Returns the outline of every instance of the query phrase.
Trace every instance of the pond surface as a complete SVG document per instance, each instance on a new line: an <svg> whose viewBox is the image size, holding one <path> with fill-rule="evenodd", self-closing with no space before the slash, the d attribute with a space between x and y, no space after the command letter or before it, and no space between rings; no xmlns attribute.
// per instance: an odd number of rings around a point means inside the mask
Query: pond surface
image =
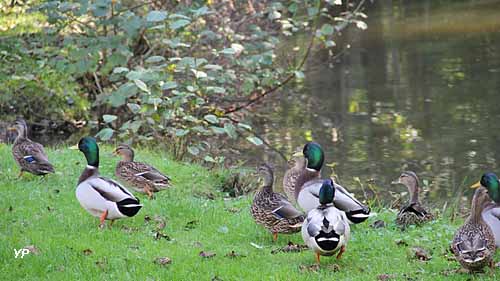
<svg viewBox="0 0 500 281"><path fill-rule="evenodd" d="M308 140L315 140L325 148L326 162L334 164L334 171L342 184L360 193L361 184L353 178L359 177L365 191L370 180L381 189L380 201L391 202L390 190L398 194L406 190L403 186L391 186L390 182L398 177L401 171L408 169L415 171L425 185L427 200L440 207L453 202L463 193L466 197L472 193L467 187L478 180L484 171L495 171L499 174L500 146L500 1L375 1L366 8L368 29L364 31L352 28L343 34L342 41L349 42L352 48L333 62L326 52L315 53L305 66L306 78L302 85L273 94L255 116L253 125L268 142L288 156ZM272 151L262 154L262 147L248 151L252 158L250 165L263 161L273 162L282 173L285 167L284 161ZM329 168L323 172L327 175L333 171ZM281 185L281 178L276 182Z"/></svg>

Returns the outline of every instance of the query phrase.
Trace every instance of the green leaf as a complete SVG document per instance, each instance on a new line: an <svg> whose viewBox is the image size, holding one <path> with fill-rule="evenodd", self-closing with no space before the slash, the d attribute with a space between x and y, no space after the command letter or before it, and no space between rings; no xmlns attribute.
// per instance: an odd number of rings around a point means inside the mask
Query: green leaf
<svg viewBox="0 0 500 281"><path fill-rule="evenodd" d="M196 156L198 155L200 151L197 147L193 146L188 146L187 149L188 152L193 155Z"/></svg>
<svg viewBox="0 0 500 281"><path fill-rule="evenodd" d="M207 154L204 158L204 161L208 162L217 163L217 161L212 157L208 155Z"/></svg>
<svg viewBox="0 0 500 281"><path fill-rule="evenodd" d="M145 61L147 63L158 63L166 60L165 59L163 56L150 56L152 57L148 57Z"/></svg>
<svg viewBox="0 0 500 281"><path fill-rule="evenodd" d="M138 79L135 79L134 82L136 86L140 89L145 92L150 93L150 92L147 85L142 81Z"/></svg>
<svg viewBox="0 0 500 281"><path fill-rule="evenodd" d="M305 76L303 72L301 71L295 71L294 73L296 78L299 79L304 79Z"/></svg>
<svg viewBox="0 0 500 281"><path fill-rule="evenodd" d="M236 139L238 136L238 134L236 132L236 128L230 123L225 123L224 125L224 129L230 138Z"/></svg>
<svg viewBox="0 0 500 281"><path fill-rule="evenodd" d="M110 140L114 133L114 130L110 128L104 128L97 133L95 137L98 138L99 138L104 141Z"/></svg>
<svg viewBox="0 0 500 281"><path fill-rule="evenodd" d="M175 21L171 23L170 23L169 27L174 30L176 30L190 24L190 21L186 19L180 19Z"/></svg>
<svg viewBox="0 0 500 281"><path fill-rule="evenodd" d="M141 106L135 103L127 103L127 106L134 114L140 111L141 107Z"/></svg>
<svg viewBox="0 0 500 281"><path fill-rule="evenodd" d="M252 127L250 125L243 123L238 123L238 124L237 126L247 130L252 130Z"/></svg>
<svg viewBox="0 0 500 281"><path fill-rule="evenodd" d="M223 70L223 67L219 65L209 64L206 65L202 68L209 70L216 71Z"/></svg>
<svg viewBox="0 0 500 281"><path fill-rule="evenodd" d="M122 85L108 97L108 101L110 102L113 107L118 107L126 103L127 98L134 96L138 93L138 90L136 85L132 83L126 83Z"/></svg>
<svg viewBox="0 0 500 281"><path fill-rule="evenodd" d="M176 136L180 137L184 136L189 133L189 130L180 129L176 129L175 134Z"/></svg>
<svg viewBox="0 0 500 281"><path fill-rule="evenodd" d="M105 123L109 123L112 122L118 118L116 115L112 115L104 114L103 117L103 119Z"/></svg>
<svg viewBox="0 0 500 281"><path fill-rule="evenodd" d="M236 50L232 48L225 48L227 49L222 49L224 50L220 51L221 54L230 55L234 55L236 52Z"/></svg>
<svg viewBox="0 0 500 281"><path fill-rule="evenodd" d="M162 90L168 90L173 89L177 87L177 83L174 81L166 81L168 82L163 83L161 87Z"/></svg>
<svg viewBox="0 0 500 281"><path fill-rule="evenodd" d="M326 36L328 35L332 35L334 31L334 27L330 24L326 23L321 27L320 33L321 31L321 34Z"/></svg>
<svg viewBox="0 0 500 281"><path fill-rule="evenodd" d="M224 88L220 87L215 87L210 86L206 87L207 92L211 92L219 94L223 94L227 91Z"/></svg>
<svg viewBox="0 0 500 281"><path fill-rule="evenodd" d="M263 144L263 142L260 138L253 136L248 136L246 139L250 142L258 146Z"/></svg>
<svg viewBox="0 0 500 281"><path fill-rule="evenodd" d="M150 11L147 16L146 19L148 22L157 22L165 20L167 17L167 12L165 11Z"/></svg>
<svg viewBox="0 0 500 281"><path fill-rule="evenodd" d="M113 74L118 74L126 72L129 72L129 69L126 67L115 67L113 70Z"/></svg>
<svg viewBox="0 0 500 281"><path fill-rule="evenodd" d="M219 122L218 118L214 115L210 114L204 116L204 119L210 123L215 124L217 124Z"/></svg>
<svg viewBox="0 0 500 281"><path fill-rule="evenodd" d="M199 79L206 78L207 76L207 74L205 72L196 70L195 69L191 69L191 70L197 79Z"/></svg>

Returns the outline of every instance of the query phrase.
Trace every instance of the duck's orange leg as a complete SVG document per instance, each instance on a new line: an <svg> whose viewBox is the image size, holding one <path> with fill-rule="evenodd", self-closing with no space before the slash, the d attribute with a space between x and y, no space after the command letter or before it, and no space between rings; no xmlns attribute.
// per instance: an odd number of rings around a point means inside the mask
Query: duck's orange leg
<svg viewBox="0 0 500 281"><path fill-rule="evenodd" d="M150 200L153 199L154 199L154 195L150 188L148 187L144 187L144 190Z"/></svg>
<svg viewBox="0 0 500 281"><path fill-rule="evenodd" d="M100 228L104 228L105 222L105 220L108 214L108 210L105 211L105 213L104 211L100 217L100 222L99 226Z"/></svg>
<svg viewBox="0 0 500 281"><path fill-rule="evenodd" d="M315 253L315 259L318 264L320 264L320 254L319 253Z"/></svg>
<svg viewBox="0 0 500 281"><path fill-rule="evenodd" d="M345 246L342 246L336 258L339 259L343 256L342 255L345 251Z"/></svg>
<svg viewBox="0 0 500 281"><path fill-rule="evenodd" d="M273 232L273 242L277 242L276 241L278 237L278 233L277 232Z"/></svg>

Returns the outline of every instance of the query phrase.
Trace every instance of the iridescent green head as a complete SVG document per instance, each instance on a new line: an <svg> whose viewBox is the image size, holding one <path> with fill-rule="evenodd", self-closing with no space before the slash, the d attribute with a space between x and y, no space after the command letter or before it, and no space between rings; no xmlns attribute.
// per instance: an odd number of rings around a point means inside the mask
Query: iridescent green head
<svg viewBox="0 0 500 281"><path fill-rule="evenodd" d="M321 205L326 205L332 203L333 203L334 196L335 194L335 190L333 186L334 185L332 180L331 179L327 179L325 180L324 180L319 192L319 200Z"/></svg>
<svg viewBox="0 0 500 281"><path fill-rule="evenodd" d="M499 180L496 174L492 173L485 173L481 178L481 180L477 183L471 186L471 188L477 188L481 186L485 187L488 191L488 193L491 199L495 201L496 203L500 203L500 191Z"/></svg>
<svg viewBox="0 0 500 281"><path fill-rule="evenodd" d="M309 142L304 146L303 150L303 154L304 156L307 160L307 168L317 170L315 171L320 171L323 165L324 161L324 153L321 147L318 143L314 142Z"/></svg>
<svg viewBox="0 0 500 281"><path fill-rule="evenodd" d="M98 167L99 163L99 151L97 143L95 138L91 137L85 137L80 140L78 144L78 148L85 156L87 160L88 165L96 167Z"/></svg>

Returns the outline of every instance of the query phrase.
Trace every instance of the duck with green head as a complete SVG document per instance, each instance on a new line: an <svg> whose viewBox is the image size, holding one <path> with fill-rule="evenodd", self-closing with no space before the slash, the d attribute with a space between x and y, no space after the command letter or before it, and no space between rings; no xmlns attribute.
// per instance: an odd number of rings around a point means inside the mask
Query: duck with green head
<svg viewBox="0 0 500 281"><path fill-rule="evenodd" d="M319 206L319 192L324 180L321 177L321 172L325 159L323 150L319 144L315 142L310 142L305 144L303 151L295 154L296 160L295 165L285 173L283 181L283 187L290 200L295 200L302 209L307 212ZM370 209L359 201L342 186L332 181L336 194L334 201L334 206L345 212L348 218L351 223L359 223L365 221L370 215Z"/></svg>
<svg viewBox="0 0 500 281"><path fill-rule="evenodd" d="M104 227L105 220L111 220L112 222L116 219L127 217L132 217L136 215L142 207L138 199L124 187L117 182L105 177L99 175L99 149L96 140L91 137L84 137L79 142L77 147L85 156L87 161L87 165L79 178L76 190L76 196L81 205L87 212L96 217L100 217L100 223L99 227Z"/></svg>
<svg viewBox="0 0 500 281"><path fill-rule="evenodd" d="M485 208L491 201L488 194L488 190L484 187L480 187L475 191L472 202L471 213L463 225L456 231L451 247L458 261L464 269L470 272L475 272L480 271L486 266L493 267L493 258L496 248L494 235L491 229L483 218Z"/></svg>
<svg viewBox="0 0 500 281"><path fill-rule="evenodd" d="M337 254L337 259L340 259L350 238L350 225L345 213L334 206L334 199L337 194L333 181L331 179L327 179L322 182L319 193L319 205L315 208L309 211L305 220L302 226L302 237L307 246L314 251L317 264L320 263L320 256L329 256Z"/></svg>
<svg viewBox="0 0 500 281"><path fill-rule="evenodd" d="M50 173L54 173L53 165L50 163L42 145L29 139L28 136L28 128L24 119L17 119L12 126L7 129L18 133L12 148L12 153L15 160L20 168L19 176L21 176L24 171L26 171L35 175L45 175Z"/></svg>
<svg viewBox="0 0 500 281"><path fill-rule="evenodd" d="M481 178L481 180L475 184L470 187L473 188L478 188L482 187L486 188L488 195L491 200L485 205L482 211L482 217L489 226L494 234L496 246L500 248L500 186L498 177L493 173L485 173Z"/></svg>

